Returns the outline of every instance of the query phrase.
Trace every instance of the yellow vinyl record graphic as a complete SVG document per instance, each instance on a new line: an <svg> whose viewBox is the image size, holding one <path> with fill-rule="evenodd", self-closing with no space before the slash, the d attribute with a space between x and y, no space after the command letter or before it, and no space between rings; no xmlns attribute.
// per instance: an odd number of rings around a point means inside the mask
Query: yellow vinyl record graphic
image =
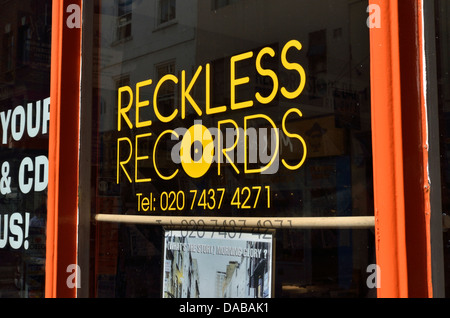
<svg viewBox="0 0 450 318"><path fill-rule="evenodd" d="M204 126L200 124L195 124L186 132L181 143L180 154L182 166L187 175L193 178L199 178L205 175L209 169L213 161L214 153L214 148L213 137L208 129Z"/></svg>

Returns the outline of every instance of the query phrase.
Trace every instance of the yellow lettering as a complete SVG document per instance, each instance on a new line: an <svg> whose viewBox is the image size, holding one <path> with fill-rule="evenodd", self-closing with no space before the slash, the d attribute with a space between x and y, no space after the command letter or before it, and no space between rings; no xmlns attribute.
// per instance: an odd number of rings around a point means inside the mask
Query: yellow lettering
<svg viewBox="0 0 450 318"><path fill-rule="evenodd" d="M145 80L147 81L143 81L136 84L136 127L139 128L153 125L151 121L149 121L141 122L139 118L140 112L140 108L148 106L151 103L147 100L143 101L140 101L140 89L145 86L148 86L152 84L152 80Z"/></svg>
<svg viewBox="0 0 450 318"><path fill-rule="evenodd" d="M207 64L206 67L206 102L205 100L206 106L206 114L209 115L221 113L226 111L228 107L224 106L218 106L214 108L211 108L211 75L210 64Z"/></svg>
<svg viewBox="0 0 450 318"><path fill-rule="evenodd" d="M143 179L138 179L138 161L146 160L149 159L149 156L139 156L138 152L139 146L139 139L149 137L153 134L152 133L148 133L146 134L138 135L136 136L135 147L136 148L135 153L135 181L136 183L151 182L151 178Z"/></svg>
<svg viewBox="0 0 450 318"><path fill-rule="evenodd" d="M176 117L178 113L178 109L175 109L173 113L168 117L163 116L159 111L158 108L158 94L161 87L164 82L168 81L172 81L176 84L178 84L178 78L172 74L168 74L161 78L161 79L158 83L155 89L154 96L153 105L154 103L154 111L158 119L162 122L167 123L171 121Z"/></svg>
<svg viewBox="0 0 450 318"><path fill-rule="evenodd" d="M156 172L161 179L166 180L170 180L172 179L178 174L179 170L178 168L172 175L167 177L162 175L158 168L156 161L156 155L157 147L161 138L165 135L168 134L172 134L176 137L179 138L179 136L175 131L171 130L167 130L160 134L160 135L156 141L154 146L153 157L153 164Z"/></svg>
<svg viewBox="0 0 450 318"><path fill-rule="evenodd" d="M150 194L150 198L148 197L143 197L143 193L137 193L136 195L138 199L138 212L141 212L141 210L145 212L151 210L151 204L152 206L151 198L152 194Z"/></svg>
<svg viewBox="0 0 450 318"><path fill-rule="evenodd" d="M258 92L255 96L258 101L262 104L268 104L273 101L273 100L276 96L278 89L279 85L278 78L275 72L271 70L263 69L261 65L261 62L262 58L265 54L269 54L271 57L275 57L275 52L272 48L268 47L267 47L260 51L260 52L257 57L256 62L256 68L259 74L263 76L267 76L271 78L273 82L273 89L271 93L268 97L262 97L260 93Z"/></svg>
<svg viewBox="0 0 450 318"><path fill-rule="evenodd" d="M197 70L188 87L186 89L186 71L182 70L182 85L181 94L182 106L181 104L182 110L182 119L186 119L186 98L190 103L191 105L198 115L198 116L202 116L202 112L201 110L190 94L191 91L202 70L202 66L200 66Z"/></svg>
<svg viewBox="0 0 450 318"><path fill-rule="evenodd" d="M218 150L217 154L218 158L217 157L218 167L218 175L222 174L221 173L221 157L222 153L232 166L238 175L240 172L239 170L234 163L233 159L231 159L227 153L228 151L232 151L233 150L237 147L239 139L239 128L237 124L234 120L230 119L228 120L223 120L218 122ZM223 144L222 146L221 135L222 137L221 128L222 124L224 124L228 123L232 124L235 128L236 133L236 137L234 145L231 147L222 149Z"/></svg>
<svg viewBox="0 0 450 318"><path fill-rule="evenodd" d="M299 51L303 48L300 42L296 40L290 40L284 47L282 51L281 60L284 67L288 70L294 70L298 72L300 76L300 84L298 88L293 92L289 92L285 87L281 88L281 92L286 98L291 99L295 99L301 94L304 89L306 82L306 77L305 72L302 66L296 63L291 63L287 61L287 53L290 48L293 47L297 48Z"/></svg>
<svg viewBox="0 0 450 318"><path fill-rule="evenodd" d="M288 116L292 113L295 113L302 117L302 114L300 110L296 109L289 109L291 110L287 111L283 118L282 123L282 127L283 131L288 137L297 139L302 143L304 151L303 150L303 155L301 160L298 165L293 166L289 165L283 158L282 162L285 167L290 170L296 170L300 168L304 163L306 159L307 155L307 146L305 141L301 136L297 134L289 133L286 128L286 120Z"/></svg>
<svg viewBox="0 0 450 318"><path fill-rule="evenodd" d="M236 62L251 58L253 56L253 52L249 52L238 55L231 57L231 73L230 82L231 86L230 95L230 106L232 110L234 110L251 107L253 106L253 101L247 101L236 103L236 87L240 85L246 84L250 82L250 77L245 77L237 79L236 76Z"/></svg>
<svg viewBox="0 0 450 318"><path fill-rule="evenodd" d="M150 209L149 208L150 203L149 198L145 197L144 197L141 202L142 209L145 213L146 212ZM139 206L139 210L140 212L140 208Z"/></svg>
<svg viewBox="0 0 450 318"><path fill-rule="evenodd" d="M140 209L141 205L140 203L141 199L142 194L143 195L142 193L139 193L135 195L138 197L138 212L142 211L141 210L141 207Z"/></svg>
<svg viewBox="0 0 450 318"><path fill-rule="evenodd" d="M130 120L127 114L130 110L132 106L133 102L133 94L132 90L129 86L125 86L118 89L118 131L121 131L121 118L123 117L131 130L133 127L133 125ZM123 92L127 92L130 96L130 100L128 106L124 108L122 108L122 94Z"/></svg>
<svg viewBox="0 0 450 318"><path fill-rule="evenodd" d="M132 180L130 176L126 170L124 166L130 162L133 152L133 148L132 143L129 138L125 137L123 138L119 138L117 141L117 184L121 183L120 182L120 169L121 167L123 171L127 177L130 183L132 183ZM120 161L120 143L123 141L129 142L128 143L130 147L130 153L128 159L124 161Z"/></svg>

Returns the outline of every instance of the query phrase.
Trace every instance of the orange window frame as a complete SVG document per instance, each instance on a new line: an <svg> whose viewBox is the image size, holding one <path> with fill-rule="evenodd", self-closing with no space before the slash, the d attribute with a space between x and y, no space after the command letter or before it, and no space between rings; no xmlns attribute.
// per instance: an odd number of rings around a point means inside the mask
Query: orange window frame
<svg viewBox="0 0 450 318"><path fill-rule="evenodd" d="M375 233L376 259L380 269L378 297L432 297L430 238L430 186L427 173L428 158L423 65L422 0L369 0L370 4L379 5L382 27L370 29L371 55L371 78L374 181ZM54 0L53 5L53 23L51 73L51 119L49 149L48 219L47 230L46 283L46 298L72 298L77 296L76 289L70 289L66 283L68 277L67 266L77 263L79 157L80 127L79 123L82 38L82 30L66 27L67 7L71 4L82 5L82 0Z"/></svg>
<svg viewBox="0 0 450 318"><path fill-rule="evenodd" d="M372 127L373 143L376 259L380 269L381 282L378 292L378 297L432 297L430 239L430 187L427 171L428 160L427 129L424 88L423 57L422 10L424 0L394 1L376 0L370 2L381 7L381 28L371 30Z"/></svg>
<svg viewBox="0 0 450 318"><path fill-rule="evenodd" d="M76 289L69 288L66 282L69 275L66 270L70 264L77 264L78 200L79 132L80 88L81 44L81 28L68 28L66 22L70 14L66 11L69 5L76 4L81 8L82 0L53 0L52 5L52 34L50 95L51 101L50 111L51 115L49 134L49 171L47 217L46 267L45 294L46 298L76 298Z"/></svg>

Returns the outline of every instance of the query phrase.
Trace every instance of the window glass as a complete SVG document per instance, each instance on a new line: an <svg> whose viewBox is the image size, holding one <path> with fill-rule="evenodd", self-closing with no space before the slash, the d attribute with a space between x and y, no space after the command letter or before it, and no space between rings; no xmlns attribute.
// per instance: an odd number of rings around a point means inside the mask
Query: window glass
<svg viewBox="0 0 450 318"><path fill-rule="evenodd" d="M0 184L0 297L5 298L14 297L34 298L44 296L46 227L47 211L46 205L48 176L48 140L50 97L51 0L46 0L3 1L0 13L0 33L2 49L0 53L0 166L1 171Z"/></svg>
<svg viewBox="0 0 450 318"><path fill-rule="evenodd" d="M297 228L289 225L291 219L307 217L373 216L369 31L367 24L368 1L327 0L313 1L286 0L194 1L125 1L129 7L131 38L128 42L117 43L112 32L117 22L112 16L118 1L96 1L95 24L98 28L94 46L94 90L92 138L92 218L103 215L171 217L179 228L155 224L95 222L92 259L92 297L205 297L204 286L211 283L209 292L224 297L369 297L377 294L368 284L367 266L375 262L373 229ZM213 280L206 279L205 260L198 255L200 250L206 253L231 253L216 270ZM266 231L245 221L257 219L260 225L267 221L274 222L273 217L285 226ZM215 228L202 229L202 222L222 218ZM195 240L199 244L188 251L175 249ZM232 245L231 250L221 247L220 235Z"/></svg>
<svg viewBox="0 0 450 318"><path fill-rule="evenodd" d="M450 211L450 144L450 84L449 79L450 66L448 57L450 54L450 25L448 18L450 11L449 2L436 0L435 2L436 20L436 46L437 50L436 54L437 64L437 80L439 109L440 133L441 169L442 195L443 229L443 237L445 276L445 293L446 297L450 297L450 235L449 231L450 225L449 219Z"/></svg>

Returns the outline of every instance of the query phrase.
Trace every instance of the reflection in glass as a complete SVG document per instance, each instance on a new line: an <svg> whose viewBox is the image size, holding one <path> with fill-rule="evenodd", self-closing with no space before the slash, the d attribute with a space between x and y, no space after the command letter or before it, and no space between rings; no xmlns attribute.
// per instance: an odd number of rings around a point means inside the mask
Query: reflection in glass
<svg viewBox="0 0 450 318"><path fill-rule="evenodd" d="M0 141L0 298L33 298L44 297L46 239L48 163L48 143L50 79L51 11L51 0L3 1L0 13L0 97L0 118L1 122Z"/></svg>
<svg viewBox="0 0 450 318"><path fill-rule="evenodd" d="M126 42L118 43L113 33L116 24L115 1L97 2L98 37L96 41L98 67L93 74L98 84L94 89L93 165L95 172L92 185L95 190L92 213L173 216L231 217L239 219L248 217L373 216L370 96L369 31L366 25L368 1L249 1L136 1L126 1L131 11L132 37ZM366 266L374 262L373 232L360 230L306 230L285 229L276 231L274 297L365 297L375 294L366 287ZM95 297L161 297L163 228L155 226L98 223L96 228L95 277ZM212 134L210 143L195 137L196 128Z"/></svg>
<svg viewBox="0 0 450 318"><path fill-rule="evenodd" d="M436 20L436 46L437 50L436 55L438 67L437 71L439 107L440 133L441 172L442 184L442 209L444 221L443 245L444 249L445 283L445 293L448 298L450 294L450 240L448 228L449 221L450 200L450 175L449 171L450 165L450 148L449 144L450 128L450 103L449 105L450 98L449 73L450 67L448 58L450 51L449 32L449 23L448 18L450 11L450 7L447 1L443 1L435 0Z"/></svg>

